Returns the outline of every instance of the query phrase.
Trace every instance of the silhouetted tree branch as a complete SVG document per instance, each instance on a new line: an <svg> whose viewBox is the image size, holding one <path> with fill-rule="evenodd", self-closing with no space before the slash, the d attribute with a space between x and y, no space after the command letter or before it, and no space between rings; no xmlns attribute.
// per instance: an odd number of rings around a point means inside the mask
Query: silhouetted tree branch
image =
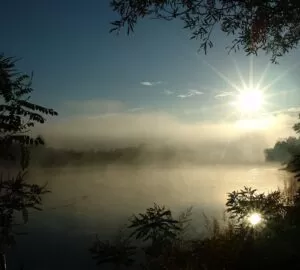
<svg viewBox="0 0 300 270"><path fill-rule="evenodd" d="M277 64L277 58L287 53L292 49L297 47L300 37L300 2L296 0L111 0L110 3L113 10L118 13L120 19L113 22L111 31L120 31L122 27L127 27L127 33L133 32L135 26L139 19L148 18L155 18L170 21L176 19L183 21L184 27L190 30L191 34L191 39L197 39L201 42L199 50L203 50L206 54L208 47L213 47L212 37L211 35L217 24L224 34L228 36L232 36L232 44L227 47L229 51L242 49L248 54L256 54L261 50L271 55L271 61Z"/></svg>
<svg viewBox="0 0 300 270"><path fill-rule="evenodd" d="M31 87L32 77L21 73L15 68L16 60L10 57L5 57L2 53L0 56L0 153L0 158L3 160L15 161L21 168L17 176L5 179L2 172L0 180L0 254L1 252L0 269L2 270L6 269L5 255L8 249L16 243L15 236L23 233L15 230L16 227L28 222L29 218L29 209L42 210L42 195L48 192L45 186L28 183L25 177L29 165L30 157L29 146L43 144L44 142L41 137L34 137L27 133L37 122L42 124L46 121L43 115L57 115L57 111L29 102L30 96L28 96L33 90ZM21 213L22 223L18 222L18 217ZM19 169L15 166L14 169Z"/></svg>

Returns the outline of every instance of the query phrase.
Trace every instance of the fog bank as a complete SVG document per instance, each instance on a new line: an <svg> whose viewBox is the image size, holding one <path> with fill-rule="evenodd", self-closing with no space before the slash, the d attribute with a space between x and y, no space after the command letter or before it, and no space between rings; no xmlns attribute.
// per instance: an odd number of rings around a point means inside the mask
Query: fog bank
<svg viewBox="0 0 300 270"><path fill-rule="evenodd" d="M175 149L178 153L182 153L187 150L195 152L198 157L204 158L214 156L218 156L219 159L242 159L246 161L256 162L260 162L264 161L263 149L272 146L279 138L283 138L294 134L291 127L295 123L296 118L292 116L281 114L260 122L255 120L251 122L215 121L200 121L191 123L177 118L166 113L116 113L114 114L104 114L97 116L78 116L56 120L36 129L35 132L44 136L48 145L57 148L68 148L80 150L95 149L115 149L136 146L143 144L152 149L159 149L165 147Z"/></svg>

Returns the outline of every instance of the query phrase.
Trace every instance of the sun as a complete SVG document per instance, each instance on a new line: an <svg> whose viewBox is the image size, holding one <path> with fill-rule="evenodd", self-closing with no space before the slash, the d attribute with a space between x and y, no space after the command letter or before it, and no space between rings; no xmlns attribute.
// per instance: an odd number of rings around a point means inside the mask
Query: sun
<svg viewBox="0 0 300 270"><path fill-rule="evenodd" d="M235 60L233 61L239 81L235 81L228 77L213 66L205 61L204 62L228 85L222 92L222 90L214 97L220 100L225 99L224 103L221 102L215 105L224 113L220 116L226 120L233 120L237 125L238 129L248 130L267 129L274 124L273 114L279 109L279 106L272 102L273 97L286 93L291 91L291 90L279 92L277 93L272 90L274 85L285 76L293 69L299 66L299 64L293 66L282 73L270 82L264 82L269 69L270 63L267 65L263 71L255 70L253 64L253 58L251 55L249 63L249 75L248 80L245 80Z"/></svg>
<svg viewBox="0 0 300 270"><path fill-rule="evenodd" d="M263 108L264 100L264 96L262 91L258 89L247 89L241 91L237 94L236 101L235 103L238 110L243 114L251 114L259 112Z"/></svg>
<svg viewBox="0 0 300 270"><path fill-rule="evenodd" d="M249 223L253 226L255 226L259 224L260 222L261 224L262 219L261 215L259 213L255 213L255 212L251 214L250 214L248 218Z"/></svg>

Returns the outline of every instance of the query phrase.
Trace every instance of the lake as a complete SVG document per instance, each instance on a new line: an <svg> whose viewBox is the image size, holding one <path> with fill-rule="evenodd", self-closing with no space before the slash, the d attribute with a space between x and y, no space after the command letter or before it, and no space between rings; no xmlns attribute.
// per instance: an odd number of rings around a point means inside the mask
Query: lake
<svg viewBox="0 0 300 270"><path fill-rule="evenodd" d="M29 236L18 236L17 245L13 251L13 256L9 260L9 269L19 269L22 262L27 270L74 269L96 269L95 264L88 252L96 233L103 239L110 239L125 222L131 214L143 211L154 203L163 204L171 208L175 215L192 205L194 226L197 231L202 232L201 221L203 211L208 215L221 216L228 192L248 186L256 188L260 191L271 191L283 186L283 180L288 177L284 172L278 170L279 166L272 165L242 166L217 165L203 166L180 165L175 167L143 166L138 167L110 165L102 168L88 167L49 169L37 169L30 172L29 176L32 181L42 183L48 182L48 186L52 193L46 195L44 200L45 210L41 212L35 212L30 215L29 223L26 228L29 232Z"/></svg>

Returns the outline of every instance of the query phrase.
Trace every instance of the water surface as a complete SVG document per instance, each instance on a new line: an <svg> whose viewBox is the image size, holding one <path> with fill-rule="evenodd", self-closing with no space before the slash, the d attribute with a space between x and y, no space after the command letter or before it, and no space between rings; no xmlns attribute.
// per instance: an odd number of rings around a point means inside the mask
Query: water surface
<svg viewBox="0 0 300 270"><path fill-rule="evenodd" d="M143 211L154 203L163 204L171 208L175 215L189 206L193 206L194 226L200 233L203 210L206 214L221 216L228 192L248 186L267 192L283 186L284 172L278 170L278 166L223 166L219 165L205 166L192 166L186 165L164 168L157 166L146 167L118 166L111 165L103 168L89 167L46 169L32 170L29 175L32 181L41 183L48 182L48 186L52 193L45 196L45 211L31 214L28 228L30 235L18 237L18 244L14 251L13 263L15 270L23 262L26 269L34 270L51 269L96 269L87 250L97 233L104 239L110 239L131 214Z"/></svg>

